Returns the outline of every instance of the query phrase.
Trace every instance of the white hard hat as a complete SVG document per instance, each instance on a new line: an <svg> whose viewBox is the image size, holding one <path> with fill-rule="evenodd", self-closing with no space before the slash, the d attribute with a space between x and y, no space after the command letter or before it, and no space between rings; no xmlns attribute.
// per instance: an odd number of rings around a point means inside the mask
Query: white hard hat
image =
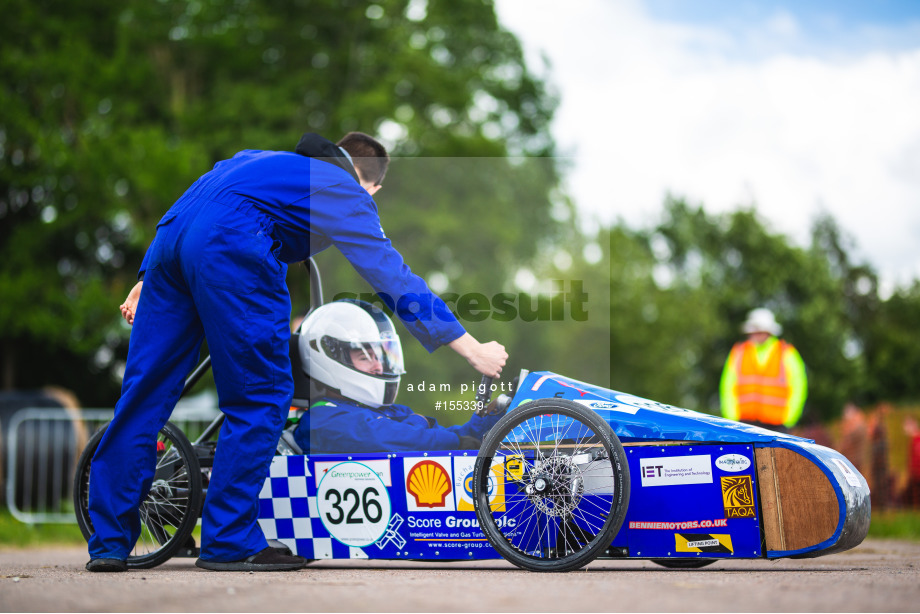
<svg viewBox="0 0 920 614"><path fill-rule="evenodd" d="M299 349L304 369L308 376L345 397L371 407L393 404L398 392L401 374L405 373L400 340L390 319L382 310L365 302L356 300L341 300L321 306L307 316L300 328ZM352 364L351 353L360 349L366 356L376 359L381 364L381 373L375 374L360 371Z"/></svg>
<svg viewBox="0 0 920 614"><path fill-rule="evenodd" d="M765 332L775 336L781 334L782 330L782 326L778 324L772 311L766 308L756 308L749 313L747 319L742 326L742 331L746 334L750 334L760 332Z"/></svg>

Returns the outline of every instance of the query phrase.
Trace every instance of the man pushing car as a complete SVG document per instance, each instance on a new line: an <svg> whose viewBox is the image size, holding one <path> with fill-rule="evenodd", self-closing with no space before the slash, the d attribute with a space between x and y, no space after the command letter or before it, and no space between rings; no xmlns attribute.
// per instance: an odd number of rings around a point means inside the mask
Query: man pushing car
<svg viewBox="0 0 920 614"><path fill-rule="evenodd" d="M383 145L364 133L349 133L337 145L315 134L305 134L294 152L245 150L218 164L191 186L158 223L156 236L145 254L137 284L121 307L124 318L133 325L121 396L112 420L93 458L90 477L89 513L95 532L89 541L88 571L125 571L127 557L141 531L138 507L150 487L154 472L156 435L170 415L180 395L186 376L196 363L202 342L207 339L221 411L225 414L203 511L199 568L222 571L267 571L300 569L306 560L270 548L257 523L258 497L289 409L293 391L289 350L291 302L285 280L288 263L302 261L334 244L395 313L399 297L413 295L421 309L402 319L409 330L429 352L447 344L483 375L498 377L508 357L498 342L480 343L459 324L421 278L413 274L383 232L373 196L380 188L390 160Z"/></svg>

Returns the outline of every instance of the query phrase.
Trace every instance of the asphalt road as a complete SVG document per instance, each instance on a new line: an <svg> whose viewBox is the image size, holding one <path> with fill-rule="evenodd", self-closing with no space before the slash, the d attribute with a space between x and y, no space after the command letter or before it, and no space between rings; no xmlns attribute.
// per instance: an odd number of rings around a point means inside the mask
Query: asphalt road
<svg viewBox="0 0 920 614"><path fill-rule="evenodd" d="M92 574L82 570L87 557L82 549L0 550L0 611L33 612L59 611L88 612L120 611L206 612L283 611L478 612L482 611L573 612L611 611L738 612L915 612L920 611L920 542L868 540L852 551L816 559L768 561L724 561L699 570L668 570L648 561L591 563L585 570L563 574L536 574L519 570L502 561L488 562L433 563L348 561L314 563L303 571L283 573L216 573L197 569L191 559L175 559L155 569L116 574Z"/></svg>

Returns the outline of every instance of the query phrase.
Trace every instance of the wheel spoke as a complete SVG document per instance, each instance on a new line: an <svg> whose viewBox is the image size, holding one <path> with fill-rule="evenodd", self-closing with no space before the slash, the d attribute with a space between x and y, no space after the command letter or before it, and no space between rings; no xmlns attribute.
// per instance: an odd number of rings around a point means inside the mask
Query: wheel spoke
<svg viewBox="0 0 920 614"><path fill-rule="evenodd" d="M622 523L628 502L628 476L622 447L608 426L593 411L569 401L548 399L529 403L516 409L500 421L486 437L481 459L477 459L475 505L480 524L493 547L518 566L531 569L550 570L574 569L586 563L609 545ZM497 455L505 465L505 490L503 504L489 504L487 495L483 495L484 471ZM509 473L506 464L511 456L520 464L521 472Z"/></svg>

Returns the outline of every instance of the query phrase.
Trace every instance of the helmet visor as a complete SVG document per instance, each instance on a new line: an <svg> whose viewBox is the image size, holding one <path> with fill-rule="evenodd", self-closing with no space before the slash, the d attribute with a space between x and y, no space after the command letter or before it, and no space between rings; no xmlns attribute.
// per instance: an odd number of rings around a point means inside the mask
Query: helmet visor
<svg viewBox="0 0 920 614"><path fill-rule="evenodd" d="M350 341L342 340L329 336L324 336L321 341L328 354L345 366L362 373L383 378L397 377L405 372L400 341L395 334L388 332L381 332L380 339L369 341Z"/></svg>

